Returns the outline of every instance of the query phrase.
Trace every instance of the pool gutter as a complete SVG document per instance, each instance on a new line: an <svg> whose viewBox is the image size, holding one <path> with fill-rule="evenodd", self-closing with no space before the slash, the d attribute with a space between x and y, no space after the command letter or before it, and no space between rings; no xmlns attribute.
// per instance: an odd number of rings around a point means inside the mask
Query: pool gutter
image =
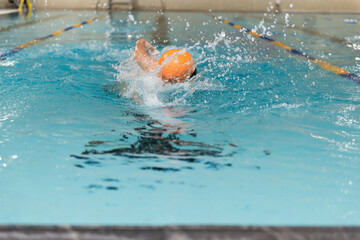
<svg viewBox="0 0 360 240"><path fill-rule="evenodd" d="M360 239L360 227L288 227L242 226L141 226L38 226L4 225L0 227L0 240L23 240L27 239L36 240L52 239L61 240L108 240L127 239L142 240L146 239L151 240L201 240L205 239L218 240L231 240L235 239L252 240L272 239L277 240L290 239L305 240L331 240L354 239Z"/></svg>
<svg viewBox="0 0 360 240"><path fill-rule="evenodd" d="M0 9L0 15L9 14L13 13L17 13L19 11L16 9Z"/></svg>

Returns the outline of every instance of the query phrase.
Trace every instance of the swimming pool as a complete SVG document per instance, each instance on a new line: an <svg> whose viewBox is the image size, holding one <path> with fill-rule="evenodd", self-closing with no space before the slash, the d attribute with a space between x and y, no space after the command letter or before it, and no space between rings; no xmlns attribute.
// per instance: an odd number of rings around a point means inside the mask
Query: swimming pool
<svg viewBox="0 0 360 240"><path fill-rule="evenodd" d="M15 15L1 16L0 28L13 27L0 32L0 52L6 52L19 45L100 15L102 19L30 46L0 62L1 75L0 136L0 224L163 225L177 224L216 225L360 225L359 151L360 131L360 87L356 83L325 70L310 61L294 55L276 46L230 27L203 13L166 12L119 12L53 11L35 13L31 19ZM346 23L356 15L266 14L246 14L216 13L215 15L251 29L356 74L360 74L359 38L359 25ZM161 52L172 47L184 47L196 57L201 77L193 83L173 86L158 86L147 76L141 76L138 67L130 59L136 41L140 38L152 40ZM143 105L131 99L134 91L143 99ZM332 37L346 40L337 43ZM19 25L30 21L34 21L24 27Z"/></svg>

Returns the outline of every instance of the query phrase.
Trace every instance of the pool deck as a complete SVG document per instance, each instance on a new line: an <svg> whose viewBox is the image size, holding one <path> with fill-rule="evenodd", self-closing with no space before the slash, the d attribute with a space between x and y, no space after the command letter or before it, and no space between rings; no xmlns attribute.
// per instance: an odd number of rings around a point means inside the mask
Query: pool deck
<svg viewBox="0 0 360 240"><path fill-rule="evenodd" d="M0 240L21 240L25 239L38 240L50 239L63 240L126 240L132 239L135 240L203 240L233 240L237 239L246 240L283 240L287 239L306 240L331 240L360 239L360 227L256 227L234 226L163 226L159 227L133 226L65 226L0 226Z"/></svg>

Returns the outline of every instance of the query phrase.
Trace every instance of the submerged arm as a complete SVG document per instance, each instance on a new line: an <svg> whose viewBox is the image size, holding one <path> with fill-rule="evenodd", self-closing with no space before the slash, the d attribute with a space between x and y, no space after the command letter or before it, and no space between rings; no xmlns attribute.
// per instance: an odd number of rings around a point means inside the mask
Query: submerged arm
<svg viewBox="0 0 360 240"><path fill-rule="evenodd" d="M140 39L136 44L134 55L134 58L139 65L146 71L148 72L152 72L159 68L159 62L151 56L150 53L155 53L156 49L147 41L143 39Z"/></svg>

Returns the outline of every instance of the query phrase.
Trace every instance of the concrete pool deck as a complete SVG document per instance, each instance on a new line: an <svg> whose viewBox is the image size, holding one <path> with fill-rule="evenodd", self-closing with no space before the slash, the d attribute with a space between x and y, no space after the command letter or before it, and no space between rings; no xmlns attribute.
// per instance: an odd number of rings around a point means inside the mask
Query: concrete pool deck
<svg viewBox="0 0 360 240"><path fill-rule="evenodd" d="M121 240L146 240L211 240L233 240L237 239L246 240L283 240L287 239L306 240L331 240L360 239L360 227L258 227L224 226L163 226L159 227L133 226L38 226L0 226L0 240L21 240L25 239L38 240Z"/></svg>

